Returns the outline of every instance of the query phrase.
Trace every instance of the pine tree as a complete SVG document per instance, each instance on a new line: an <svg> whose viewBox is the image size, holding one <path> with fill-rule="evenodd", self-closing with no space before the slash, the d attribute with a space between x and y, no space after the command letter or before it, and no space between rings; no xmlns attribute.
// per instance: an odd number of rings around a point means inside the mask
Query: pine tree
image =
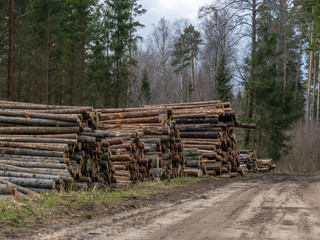
<svg viewBox="0 0 320 240"><path fill-rule="evenodd" d="M115 107L123 106L128 103L128 93L130 86L130 68L134 63L132 56L132 52L136 45L139 38L137 34L137 29L144 26L135 19L146 12L142 7L142 5L137 4L137 0L113 0L105 2L106 8L106 16L108 28L110 32L110 42L109 49L112 54L111 57L113 65L113 80L112 87L114 88L113 101Z"/></svg>
<svg viewBox="0 0 320 240"><path fill-rule="evenodd" d="M254 121L257 125L257 129L254 135L254 143L258 148L258 154L261 156L269 156L275 160L279 160L281 156L281 152L285 153L289 148L287 142L289 139L286 133L292 126L299 116L294 111L294 99L295 85L294 81L288 81L285 87L282 76L283 72L279 71L278 60L282 52L277 48L278 40L278 34L274 29L275 20L266 5L264 10L261 14L261 20L258 29L257 51L253 56L251 65L256 66L256 71L255 92L256 96L255 105L255 113L253 116Z"/></svg>
<svg viewBox="0 0 320 240"><path fill-rule="evenodd" d="M227 64L226 59L224 54L223 54L220 59L219 64L216 75L215 76L215 88L217 99L219 99L222 101L231 101L232 97L232 88L231 81L232 77L229 73L227 68Z"/></svg>
<svg viewBox="0 0 320 240"><path fill-rule="evenodd" d="M172 54L173 56L173 60L172 65L176 67L175 71L180 73L182 77L185 70L191 67L191 75L192 81L189 80L187 84L187 100L190 101L190 96L194 90L196 83L195 84L196 72L195 74L196 63L200 50L199 48L202 41L200 33L196 30L195 30L194 26L190 24L184 31L177 40L174 45L174 49Z"/></svg>
<svg viewBox="0 0 320 240"><path fill-rule="evenodd" d="M150 90L150 81L148 77L148 73L146 67L143 71L142 77L141 81L140 94L139 98L146 104L149 104L150 102L151 95Z"/></svg>

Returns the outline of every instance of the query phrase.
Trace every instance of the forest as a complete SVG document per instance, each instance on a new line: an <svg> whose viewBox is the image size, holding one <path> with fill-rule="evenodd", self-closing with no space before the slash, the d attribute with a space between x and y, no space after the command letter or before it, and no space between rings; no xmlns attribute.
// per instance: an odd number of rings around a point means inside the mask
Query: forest
<svg viewBox="0 0 320 240"><path fill-rule="evenodd" d="M309 169L320 169L320 153L316 145L320 138L318 127L320 112L320 3L316 0L236 0L214 1L210 4L202 6L198 12L198 24L193 24L187 19L181 19L171 22L164 17L157 22L148 36L143 39L139 34L139 29L145 26L138 20L147 10L136 0L5 0L0 2L0 99L5 100L60 105L92 106L101 108L112 107L133 107L148 104L158 104L213 100L218 99L231 102L242 122L258 124L256 130L244 130L239 140L243 148L255 149L259 156L281 160L283 167L289 170L302 171Z"/></svg>

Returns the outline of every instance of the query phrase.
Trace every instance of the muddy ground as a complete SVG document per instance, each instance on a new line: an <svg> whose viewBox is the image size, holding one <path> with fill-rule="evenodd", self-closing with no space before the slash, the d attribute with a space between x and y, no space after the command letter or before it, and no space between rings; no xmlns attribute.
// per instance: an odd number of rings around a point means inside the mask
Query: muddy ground
<svg viewBox="0 0 320 240"><path fill-rule="evenodd" d="M3 238L8 239L93 239L97 240L108 239L176 240L215 239L305 239L320 239L320 175L310 174L298 175L277 174L273 175L264 175L219 181L206 180L171 191L151 196L146 199L133 199L123 204L116 204L92 209L92 219L85 219L78 216L69 216L49 226L39 225L32 229L21 229L4 233Z"/></svg>

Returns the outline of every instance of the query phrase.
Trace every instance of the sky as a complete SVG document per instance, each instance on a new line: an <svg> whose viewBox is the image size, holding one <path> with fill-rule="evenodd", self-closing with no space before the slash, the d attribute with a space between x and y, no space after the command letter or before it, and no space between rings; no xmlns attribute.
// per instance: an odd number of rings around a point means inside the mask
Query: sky
<svg viewBox="0 0 320 240"><path fill-rule="evenodd" d="M142 4L143 8L147 10L145 14L139 18L140 22L146 26L139 30L140 35L145 39L152 30L152 24L157 24L162 17L164 17L172 23L176 20L181 18L185 18L190 20L192 24L196 25L198 23L197 19L198 15L198 10L200 7L213 2L209 0L138 0L138 3Z"/></svg>

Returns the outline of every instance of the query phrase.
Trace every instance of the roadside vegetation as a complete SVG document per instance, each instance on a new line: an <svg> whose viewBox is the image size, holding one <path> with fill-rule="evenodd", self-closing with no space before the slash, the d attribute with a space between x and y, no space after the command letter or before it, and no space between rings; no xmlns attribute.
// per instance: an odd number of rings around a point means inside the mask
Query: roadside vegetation
<svg viewBox="0 0 320 240"><path fill-rule="evenodd" d="M289 136L291 136L291 140L289 143L292 149L288 154L282 156L282 160L279 162L277 164L278 171L284 172L305 173L320 172L320 151L319 147L320 137L320 129L317 123L307 123L300 122L289 132Z"/></svg>
<svg viewBox="0 0 320 240"><path fill-rule="evenodd" d="M160 182L152 182L142 183L120 189L113 190L109 189L101 190L96 190L76 192L60 193L42 194L38 196L30 196L5 199L7 200L0 201L0 226L3 232L5 226L17 227L30 226L41 223L48 223L66 217L66 215L89 219L93 217L92 210L96 207L105 207L111 204L122 203L132 199L137 199L146 198L154 194L168 191L178 187L198 182L205 178L176 178L178 179L167 180Z"/></svg>

